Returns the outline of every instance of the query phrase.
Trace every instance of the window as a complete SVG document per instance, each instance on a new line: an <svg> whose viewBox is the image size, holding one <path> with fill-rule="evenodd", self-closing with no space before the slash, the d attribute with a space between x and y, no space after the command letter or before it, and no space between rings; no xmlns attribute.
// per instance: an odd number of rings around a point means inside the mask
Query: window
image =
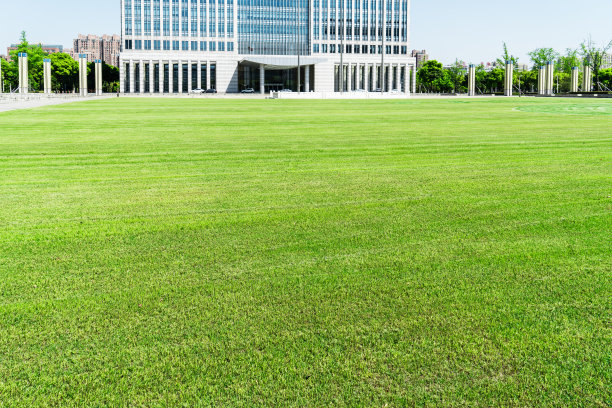
<svg viewBox="0 0 612 408"><path fill-rule="evenodd" d="M187 41L183 41L181 42L182 50L184 51L188 51L189 49L189 42Z"/></svg>
<svg viewBox="0 0 612 408"><path fill-rule="evenodd" d="M201 41L200 44L200 51L206 51L207 49L207 42L205 41Z"/></svg>
<svg viewBox="0 0 612 408"><path fill-rule="evenodd" d="M210 41L209 44L209 51L216 51L216 42L212 41Z"/></svg>
<svg viewBox="0 0 612 408"><path fill-rule="evenodd" d="M218 51L225 51L225 43L223 42L219 42L218 45Z"/></svg>
<svg viewBox="0 0 612 408"><path fill-rule="evenodd" d="M191 44L191 50L193 51L197 51L198 49L198 42L196 41L192 41Z"/></svg>
<svg viewBox="0 0 612 408"><path fill-rule="evenodd" d="M151 40L145 40L144 43L144 49L147 50L151 50Z"/></svg>
<svg viewBox="0 0 612 408"><path fill-rule="evenodd" d="M142 48L142 40L135 40L134 43L134 49L137 50L141 50Z"/></svg>
<svg viewBox="0 0 612 408"><path fill-rule="evenodd" d="M159 40L154 40L154 49L156 50L160 50L161 48L161 41Z"/></svg>
<svg viewBox="0 0 612 408"><path fill-rule="evenodd" d="M234 43L232 42L228 42L227 45L227 51L229 52L233 52L234 50Z"/></svg>
<svg viewBox="0 0 612 408"><path fill-rule="evenodd" d="M313 53L319 53L319 48L320 50L319 44L314 44L313 47Z"/></svg>
<svg viewBox="0 0 612 408"><path fill-rule="evenodd" d="M163 43L163 49L166 50L170 50L170 41L168 40L164 40Z"/></svg>
<svg viewBox="0 0 612 408"><path fill-rule="evenodd" d="M178 49L179 51L179 41L177 40L173 40L175 41L172 41L173 50L177 51Z"/></svg>

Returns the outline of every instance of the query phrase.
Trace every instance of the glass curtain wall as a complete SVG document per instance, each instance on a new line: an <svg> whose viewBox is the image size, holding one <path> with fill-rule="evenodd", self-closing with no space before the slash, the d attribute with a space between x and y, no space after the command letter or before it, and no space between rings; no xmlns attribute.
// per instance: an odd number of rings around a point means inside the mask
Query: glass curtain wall
<svg viewBox="0 0 612 408"><path fill-rule="evenodd" d="M309 13L309 5L308 0L238 0L238 52L242 54L261 55L306 55L310 54L308 25Z"/></svg>

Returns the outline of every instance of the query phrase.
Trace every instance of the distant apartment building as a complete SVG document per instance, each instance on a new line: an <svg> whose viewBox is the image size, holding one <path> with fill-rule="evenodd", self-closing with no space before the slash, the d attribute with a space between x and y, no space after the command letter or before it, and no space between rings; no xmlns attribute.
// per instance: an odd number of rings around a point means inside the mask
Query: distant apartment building
<svg viewBox="0 0 612 408"><path fill-rule="evenodd" d="M421 69L420 68L423 64L429 60L429 55L428 55L426 50L412 50L411 55L411 57L416 58L417 69Z"/></svg>
<svg viewBox="0 0 612 408"><path fill-rule="evenodd" d="M63 52L63 46L61 45L55 45L35 44L30 44L35 46L40 45L43 50L44 51L50 54ZM11 51L15 51L19 48L17 44L11 44L7 49L7 56L10 56Z"/></svg>
<svg viewBox="0 0 612 408"><path fill-rule="evenodd" d="M79 34L77 38L73 42L73 48L69 53L74 57L83 54L87 55L87 61L92 62L99 59L104 61L108 65L119 66L119 59L121 40L119 35L103 35L102 37L94 35L85 35Z"/></svg>
<svg viewBox="0 0 612 408"><path fill-rule="evenodd" d="M602 64L601 69L608 69L612 68L612 54L604 54L602 60Z"/></svg>

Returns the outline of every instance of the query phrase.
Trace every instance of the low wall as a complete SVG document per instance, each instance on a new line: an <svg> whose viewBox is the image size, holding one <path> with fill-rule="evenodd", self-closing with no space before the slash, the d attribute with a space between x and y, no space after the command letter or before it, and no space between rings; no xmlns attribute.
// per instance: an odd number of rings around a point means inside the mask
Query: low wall
<svg viewBox="0 0 612 408"><path fill-rule="evenodd" d="M410 98L410 94L398 93L363 92L346 92L342 93L338 92L303 92L298 94L297 92L270 92L269 99L403 99Z"/></svg>

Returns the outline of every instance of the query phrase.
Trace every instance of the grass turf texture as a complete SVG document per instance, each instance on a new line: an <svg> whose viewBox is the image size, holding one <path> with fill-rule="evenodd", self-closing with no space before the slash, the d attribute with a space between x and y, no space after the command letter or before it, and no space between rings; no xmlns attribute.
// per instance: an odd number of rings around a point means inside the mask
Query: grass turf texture
<svg viewBox="0 0 612 408"><path fill-rule="evenodd" d="M610 406L612 377L612 261L612 101L533 99L386 101L296 101L160 99L111 99L0 114L0 406L459 406Z"/></svg>

